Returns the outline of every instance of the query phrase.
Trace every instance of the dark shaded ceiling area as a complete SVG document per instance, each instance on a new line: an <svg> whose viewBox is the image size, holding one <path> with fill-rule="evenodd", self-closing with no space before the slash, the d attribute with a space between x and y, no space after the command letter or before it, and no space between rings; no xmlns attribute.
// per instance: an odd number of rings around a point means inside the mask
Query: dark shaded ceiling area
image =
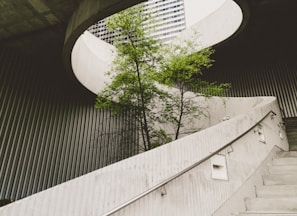
<svg viewBox="0 0 297 216"><path fill-rule="evenodd" d="M246 19L246 24L240 32L234 37L221 45L215 47L216 51L214 58L218 67L226 65L248 65L252 63L272 63L280 61L294 62L297 58L297 44L296 40L297 36L297 0L236 0L242 7L244 5L244 11ZM79 0L54 0L50 1L42 0L1 0L0 5L0 47L13 48L21 49L26 52L42 52L44 49L62 52L65 35L66 27L70 17L75 9L79 5ZM247 10L249 15L247 17Z"/></svg>
<svg viewBox="0 0 297 216"><path fill-rule="evenodd" d="M72 14L74 9L78 6L79 0L53 0L49 1L43 0L0 0L0 41L10 38L12 38L33 32L50 28L56 25L61 24L67 24Z"/></svg>
<svg viewBox="0 0 297 216"><path fill-rule="evenodd" d="M49 53L52 50L59 50L62 52L66 28L69 20L73 12L79 4L80 0L53 0L49 1L43 0L0 0L0 47L2 48L17 49L29 54L43 51L47 48Z"/></svg>
<svg viewBox="0 0 297 216"><path fill-rule="evenodd" d="M256 63L271 64L277 62L281 62L285 61L290 62L296 62L297 58L297 0L251 0L247 1L250 13L249 19L244 29L235 37L223 45L215 47L216 51L214 58L216 61L216 66L219 67L225 65L248 65Z"/></svg>

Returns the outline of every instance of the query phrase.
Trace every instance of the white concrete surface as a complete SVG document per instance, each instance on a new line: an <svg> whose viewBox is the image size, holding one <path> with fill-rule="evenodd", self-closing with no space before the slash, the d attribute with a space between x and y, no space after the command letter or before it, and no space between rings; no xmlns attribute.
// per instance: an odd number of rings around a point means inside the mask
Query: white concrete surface
<svg viewBox="0 0 297 216"><path fill-rule="evenodd" d="M190 27L207 16L221 6L226 0L184 0L184 6L186 23L186 27L189 28Z"/></svg>
<svg viewBox="0 0 297 216"><path fill-rule="evenodd" d="M80 82L88 89L92 92L96 94L104 88L106 82L110 79L104 75L109 70L113 59L112 50L113 50L112 46L106 43L87 32L86 32L80 36L74 45L71 56L72 67L75 75ZM194 24L191 28L182 33L180 37L191 38L194 32L199 32L199 42L201 45L200 49L214 45L226 39L235 33L242 21L242 13L240 8L233 0L225 0L220 6L203 19Z"/></svg>
<svg viewBox="0 0 297 216"><path fill-rule="evenodd" d="M297 184L295 185L278 185L262 186L258 186L256 189L257 198L258 197L264 198L275 197L297 197Z"/></svg>
<svg viewBox="0 0 297 216"><path fill-rule="evenodd" d="M193 34L197 32L199 36L199 42L201 45L201 49L215 45L223 41L233 35L240 26L243 19L242 9L232 0L225 0L219 7L204 18L196 23L192 25L183 32L180 35L177 39L182 38L187 39L191 39Z"/></svg>
<svg viewBox="0 0 297 216"><path fill-rule="evenodd" d="M272 150L268 155L262 162L255 170L251 176L235 191L229 199L225 202L214 212L212 216L233 216L237 215L237 213L245 211L246 208L245 201L244 201L246 197L256 197L255 188L255 186L262 186L263 184L262 175L268 174L268 165L272 163L273 158L275 158L277 153L281 150L277 147L277 146L272 149Z"/></svg>
<svg viewBox="0 0 297 216"><path fill-rule="evenodd" d="M236 115L236 111L229 107L226 115L232 113L237 116L221 123L158 148L138 155L106 167L16 202L0 209L0 216L51 216L102 215L153 187L163 181L195 163L248 131L246 135L233 143L232 146L219 153L225 155L228 169L228 181L215 180L211 178L210 159L205 162L127 207L114 215L144 216L149 215L169 215L173 216L188 215L211 215L222 205L249 179L270 153L275 146L288 151L288 145L286 137L280 138L279 132L285 133L278 125L281 120L281 115L275 97L264 98L248 99L253 105L246 114ZM262 119L272 109L277 115L272 119L270 115L261 122L266 138L266 143L259 142L259 137L253 130L255 123ZM231 105L236 101L242 104L240 99L229 99Z"/></svg>
<svg viewBox="0 0 297 216"><path fill-rule="evenodd" d="M287 174L285 175L267 175L263 176L263 179L264 185L291 185L296 184L297 180L297 174Z"/></svg>
<svg viewBox="0 0 297 216"><path fill-rule="evenodd" d="M71 55L72 63L72 67L75 75L78 80L86 87L91 91L96 94L105 87L105 83L110 83L110 77L105 74L110 70L112 62L114 57L113 52L115 51L115 47L99 39L87 31L85 31L78 39L75 44Z"/></svg>
<svg viewBox="0 0 297 216"><path fill-rule="evenodd" d="M297 158L291 157L287 158L277 158L273 160L273 164L276 165L297 165Z"/></svg>
<svg viewBox="0 0 297 216"><path fill-rule="evenodd" d="M280 213L282 212L287 213L291 212L296 214L297 210L297 198L249 198L247 199L246 200L247 210L250 211L255 211L273 213L273 212Z"/></svg>
<svg viewBox="0 0 297 216"><path fill-rule="evenodd" d="M296 201L297 203L297 182L295 177L296 169L291 169L292 163L292 159L297 159L296 155L292 157L292 154L284 154L280 151L274 151L273 155L271 155L262 164L260 169L263 171L256 171L251 178L249 178L247 182L218 210L214 216L227 215L264 215L292 215L297 214ZM245 197L241 196L237 196L249 187L250 192L245 193ZM243 211L238 208L239 204L244 211ZM233 212L230 211L233 205ZM244 205L242 205L242 200L244 200ZM236 211L234 211L234 206L236 207ZM264 183L262 179L264 175ZM275 161L282 161L280 163ZM297 165L293 163L295 167ZM271 170L275 170L272 173Z"/></svg>

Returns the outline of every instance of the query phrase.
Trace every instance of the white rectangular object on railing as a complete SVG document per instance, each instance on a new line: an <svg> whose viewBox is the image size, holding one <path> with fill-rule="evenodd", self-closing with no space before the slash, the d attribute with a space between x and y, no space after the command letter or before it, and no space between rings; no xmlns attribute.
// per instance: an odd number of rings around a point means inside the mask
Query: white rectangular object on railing
<svg viewBox="0 0 297 216"><path fill-rule="evenodd" d="M211 158L211 165L212 177L213 179L224 180L228 181L228 174L227 170L226 159L224 155L216 155Z"/></svg>

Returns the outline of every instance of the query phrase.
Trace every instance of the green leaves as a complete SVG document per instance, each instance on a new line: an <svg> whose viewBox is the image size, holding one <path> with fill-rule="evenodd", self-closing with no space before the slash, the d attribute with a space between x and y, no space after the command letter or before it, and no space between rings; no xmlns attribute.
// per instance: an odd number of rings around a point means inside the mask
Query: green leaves
<svg viewBox="0 0 297 216"><path fill-rule="evenodd" d="M194 92L195 97L202 96L209 97L213 95L219 96L223 96L226 90L230 88L230 84L222 84L218 85L215 83L211 83L201 80L201 77L204 71L210 67L214 61L210 57L214 52L214 50L210 48L202 49L201 51L197 52L200 48L197 42L197 33L195 36L189 40L180 41L178 44L172 44L165 48L166 58L164 62L161 66L161 71L159 72L158 81L168 86L177 88L178 92L175 96L171 98L171 103L166 108L166 117L171 124L175 126L175 139L178 139L181 130L184 126L184 120L188 121L188 123L195 119L199 119L204 113L199 108L199 104L193 102L193 96L188 96L186 92Z"/></svg>
<svg viewBox="0 0 297 216"><path fill-rule="evenodd" d="M207 96L218 95L222 96L230 86L229 84L221 84L211 83L201 80L201 76L204 70L210 67L214 61L209 57L213 54L214 50L210 48L204 49L198 52L199 46L197 42L197 36L189 40L182 41L178 44L169 45L165 45L161 48L160 42L150 37L150 33L153 29L151 23L153 20L149 12L145 9L142 3L110 17L107 22L107 27L117 35L115 45L117 52L111 69L108 73L112 78L112 83L97 95L95 107L99 109L104 108L111 109L115 115L126 109L133 109L133 116L138 123L141 140L140 146L145 150L149 150L178 138L182 128L192 121L199 118L205 114L200 110L199 105L192 99L202 95ZM169 135L167 129L170 124L174 129L174 135ZM172 90L164 88L164 85L174 88L174 94ZM194 92L191 97L186 93L190 92ZM190 131L197 131L196 127Z"/></svg>
<svg viewBox="0 0 297 216"><path fill-rule="evenodd" d="M202 70L206 69L210 67L214 61L209 57L213 54L214 50L210 48L204 49L198 52L196 50L200 47L195 43L193 42L197 39L193 39L193 41L183 41L182 45L177 45L173 44L168 46L165 51L167 55L166 61L162 65L162 70L160 74L160 79L159 81L165 84L170 85L176 84L181 85L181 84L186 85L193 85L196 78L202 75Z"/></svg>
<svg viewBox="0 0 297 216"><path fill-rule="evenodd" d="M107 27L118 35L115 44L117 52L112 68L109 74L111 74L113 79L111 84L98 94L96 101L96 108L105 108L109 107L115 114L121 112L121 108L129 107L135 110L135 118L138 122L144 150L148 150L157 145L156 140L163 141L168 139L155 138L160 135L155 128L156 123L161 121L161 116L156 111L157 105L161 100L166 98L167 93L158 88L154 79L158 65L162 58L160 54L160 44L155 40L151 38L147 35L148 30L144 28L144 24L149 22L150 13L144 12L143 4L141 4L121 12L109 18L107 22Z"/></svg>

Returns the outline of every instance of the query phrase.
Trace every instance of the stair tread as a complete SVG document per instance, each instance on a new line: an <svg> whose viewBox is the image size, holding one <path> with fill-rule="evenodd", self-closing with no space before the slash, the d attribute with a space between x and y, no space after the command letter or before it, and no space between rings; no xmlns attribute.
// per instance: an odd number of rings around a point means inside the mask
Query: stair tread
<svg viewBox="0 0 297 216"><path fill-rule="evenodd" d="M289 214L287 215L297 214L297 211L295 212L277 211L247 211L243 212L238 212L240 213L253 214L257 213L264 214Z"/></svg>
<svg viewBox="0 0 297 216"><path fill-rule="evenodd" d="M246 205L246 209L249 211L258 211L283 212L292 212L297 213L297 197L284 197L278 198L280 197L270 197L266 198L246 198L245 201Z"/></svg>
<svg viewBox="0 0 297 216"><path fill-rule="evenodd" d="M263 175L263 179L264 185L297 185L297 174L281 174L283 175L275 174L271 174L269 175Z"/></svg>
<svg viewBox="0 0 297 216"><path fill-rule="evenodd" d="M273 159L273 165L297 165L297 157L284 157L280 158L277 158Z"/></svg>
<svg viewBox="0 0 297 216"><path fill-rule="evenodd" d="M259 216L263 215L270 216L282 216L286 215L297 216L297 151L289 151L287 152L278 152L277 157L273 159L272 163L269 167L269 172L270 174L262 176L264 185L255 187L256 191L256 197L250 198L245 198L246 210L245 212L239 212L235 215L242 216Z"/></svg>
<svg viewBox="0 0 297 216"><path fill-rule="evenodd" d="M256 191L257 197L263 197L261 198L268 197L297 197L297 185L266 185L262 186L258 186L256 187Z"/></svg>
<svg viewBox="0 0 297 216"><path fill-rule="evenodd" d="M296 174L284 174L284 176L297 176L297 172ZM262 175L265 176L280 176L278 175L270 174L268 175Z"/></svg>
<svg viewBox="0 0 297 216"><path fill-rule="evenodd" d="M251 197L253 198L248 197L245 199L256 200L296 200L297 202L297 198L293 197L277 197L265 198Z"/></svg>
<svg viewBox="0 0 297 216"><path fill-rule="evenodd" d="M286 215L291 216L297 216L297 212L277 212L273 211L275 212L261 211L248 211L244 212L241 212L237 215L242 216L246 216L244 215L249 216L282 216Z"/></svg>
<svg viewBox="0 0 297 216"><path fill-rule="evenodd" d="M297 157L297 151L280 151L282 152L278 152L277 155L278 158L283 158L290 157L288 158L292 157L291 158Z"/></svg>
<svg viewBox="0 0 297 216"><path fill-rule="evenodd" d="M275 165L271 165L268 167L297 167L297 164L285 164L277 165L273 164ZM296 159L297 159L297 158L296 157Z"/></svg>
<svg viewBox="0 0 297 216"><path fill-rule="evenodd" d="M288 174L297 173L297 163L296 165L292 164L288 164L290 165L270 165L269 168L269 173L271 174L275 174L279 175Z"/></svg>
<svg viewBox="0 0 297 216"><path fill-rule="evenodd" d="M281 169L286 168L297 168L297 164L284 164L282 165L270 165L267 167L272 168L283 168Z"/></svg>

